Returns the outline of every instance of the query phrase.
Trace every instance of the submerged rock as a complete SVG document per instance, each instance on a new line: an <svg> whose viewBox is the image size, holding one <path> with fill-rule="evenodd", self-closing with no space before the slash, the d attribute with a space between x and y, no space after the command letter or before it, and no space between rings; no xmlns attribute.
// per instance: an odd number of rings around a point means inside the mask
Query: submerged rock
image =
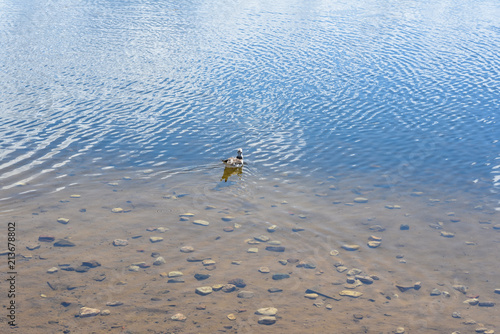
<svg viewBox="0 0 500 334"><path fill-rule="evenodd" d="M82 307L80 310L79 316L82 318L94 316L98 315L100 312L100 310L98 309L86 307Z"/></svg>
<svg viewBox="0 0 500 334"><path fill-rule="evenodd" d="M70 241L65 239L62 239L52 244L56 247L74 247L75 245L74 243Z"/></svg>

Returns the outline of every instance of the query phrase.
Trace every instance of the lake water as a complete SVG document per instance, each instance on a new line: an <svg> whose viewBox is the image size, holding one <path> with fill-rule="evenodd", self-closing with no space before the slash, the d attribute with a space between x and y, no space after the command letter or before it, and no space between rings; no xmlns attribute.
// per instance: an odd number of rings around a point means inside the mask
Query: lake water
<svg viewBox="0 0 500 334"><path fill-rule="evenodd" d="M16 222L17 294L17 333L89 332L154 333L394 333L402 326L406 333L444 333L500 330L500 284L497 257L500 250L500 124L500 4L495 0L423 1L186 1L0 1L0 214L4 222ZM197 287L224 284L241 277L248 285L233 292L215 291L205 297L195 293ZM246 164L241 170L225 170L220 160L234 155L241 146ZM274 325L260 325L256 309L275 306L278 310ZM60 248L38 239L45 235L72 241L76 246ZM111 311L108 316L76 317L83 306ZM83 273L64 270L92 259L102 265ZM361 269L361 276L376 277L372 284L359 283L349 269ZM215 266L187 261L191 255L216 261ZM170 271L182 271L181 283L168 283ZM7 277L7 256L0 256L1 275ZM272 241L286 248L284 252L266 251ZM372 235L383 240L377 248L366 245ZM307 289L321 293L314 300L304 296ZM240 290L253 292L253 298L238 298ZM170 319L176 312L187 316L185 322ZM129 241L127 246L112 246L115 238ZM129 271L131 264L146 262L137 272ZM361 297L342 296L342 291L361 292ZM404 290L396 286L412 286L421 281L422 288ZM151 265L157 256L165 257L166 264ZM182 246L194 246L194 253L179 252ZM196 273L211 274L207 280L194 279ZM291 278L274 280L276 273L287 273ZM359 245L359 250L347 251L342 245ZM480 305L463 304L476 296ZM195 220L208 221L208 226L193 224ZM254 243L262 235L272 240ZM165 238L160 242L149 241L154 236ZM468 288L465 294L457 290L460 285ZM278 226L275 232L266 231L272 225ZM7 240L7 226L0 240ZM109 306L115 300L124 305ZM0 325L9 327L4 317Z"/></svg>

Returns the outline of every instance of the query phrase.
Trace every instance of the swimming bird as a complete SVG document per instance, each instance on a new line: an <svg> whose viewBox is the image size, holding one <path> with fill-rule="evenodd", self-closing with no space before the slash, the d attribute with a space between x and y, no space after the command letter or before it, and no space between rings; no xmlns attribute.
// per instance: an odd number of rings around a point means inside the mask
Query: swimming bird
<svg viewBox="0 0 500 334"><path fill-rule="evenodd" d="M226 167L235 168L239 168L243 166L243 159L242 150L240 147L237 151L237 155L236 157L232 157L221 161L226 165Z"/></svg>

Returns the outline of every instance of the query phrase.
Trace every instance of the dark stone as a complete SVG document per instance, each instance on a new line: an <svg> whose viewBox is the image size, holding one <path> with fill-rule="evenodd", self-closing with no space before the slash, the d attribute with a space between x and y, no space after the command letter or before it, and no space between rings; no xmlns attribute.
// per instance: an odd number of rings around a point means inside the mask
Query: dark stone
<svg viewBox="0 0 500 334"><path fill-rule="evenodd" d="M170 279L166 282L169 283L184 283L185 281L184 279L180 278L174 278Z"/></svg>
<svg viewBox="0 0 500 334"><path fill-rule="evenodd" d="M411 289L414 289L414 285L396 285L397 288L402 292L404 292Z"/></svg>
<svg viewBox="0 0 500 334"><path fill-rule="evenodd" d="M290 277L290 275L289 274L279 273L278 274L274 274L272 277L273 280L280 280L285 279Z"/></svg>
<svg viewBox="0 0 500 334"><path fill-rule="evenodd" d="M86 266L80 266L76 268L75 269L76 272L80 272L80 273L89 271L90 267Z"/></svg>
<svg viewBox="0 0 500 334"><path fill-rule="evenodd" d="M74 247L75 245L75 244L68 240L62 239L54 243L54 246L57 247Z"/></svg>
<svg viewBox="0 0 500 334"><path fill-rule="evenodd" d="M230 280L229 279L228 284L232 284L239 288L243 288L247 285L246 284L243 279L239 278L235 278L235 279Z"/></svg>
<svg viewBox="0 0 500 334"><path fill-rule="evenodd" d="M70 266L68 267L62 267L59 269L66 271L75 271L75 268Z"/></svg>
<svg viewBox="0 0 500 334"><path fill-rule="evenodd" d="M292 228L292 231L295 232L300 232L305 230L304 228L300 227L299 227Z"/></svg>
<svg viewBox="0 0 500 334"><path fill-rule="evenodd" d="M200 280L204 280L209 278L210 276L210 274L196 274L194 275L195 279L196 279L200 281Z"/></svg>
<svg viewBox="0 0 500 334"><path fill-rule="evenodd" d="M481 307L491 307L495 306L495 303L493 302L480 302L477 304Z"/></svg>
<svg viewBox="0 0 500 334"><path fill-rule="evenodd" d="M160 256L160 253L158 252L153 252L152 254L151 252L151 257L156 258Z"/></svg>
<svg viewBox="0 0 500 334"><path fill-rule="evenodd" d="M82 266L85 266L93 268L100 266L101 266L101 264L95 260L89 260L91 261L86 261L82 262Z"/></svg>
<svg viewBox="0 0 500 334"><path fill-rule="evenodd" d="M401 224L400 226L400 230L409 230L410 228L408 224Z"/></svg>
<svg viewBox="0 0 500 334"><path fill-rule="evenodd" d="M300 268L313 269L317 268L315 267L317 266L311 263L301 262L295 267Z"/></svg>
<svg viewBox="0 0 500 334"><path fill-rule="evenodd" d="M64 307L67 307L71 305L71 303L69 302L63 301L62 303L61 301L61 305Z"/></svg>
<svg viewBox="0 0 500 334"><path fill-rule="evenodd" d="M39 236L38 240L42 242L53 242L55 239L56 238L52 236L42 235L40 236Z"/></svg>
<svg viewBox="0 0 500 334"><path fill-rule="evenodd" d="M273 293L278 293L283 291L282 289L278 288L270 288L269 287L268 292Z"/></svg>
<svg viewBox="0 0 500 334"><path fill-rule="evenodd" d="M268 246L267 245L266 250L270 251L279 252L283 252L285 251L285 247L281 246Z"/></svg>

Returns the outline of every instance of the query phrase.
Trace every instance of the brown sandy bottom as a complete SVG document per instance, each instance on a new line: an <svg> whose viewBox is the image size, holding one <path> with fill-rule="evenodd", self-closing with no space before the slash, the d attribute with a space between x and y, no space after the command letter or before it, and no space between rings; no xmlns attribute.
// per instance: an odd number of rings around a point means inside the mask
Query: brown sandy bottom
<svg viewBox="0 0 500 334"><path fill-rule="evenodd" d="M350 177L327 177L312 182L310 177L280 174L275 177L260 177L250 174L231 178L235 183L218 183L220 169L173 175L139 173L126 180L119 172L71 180L71 186L61 187L65 180L39 186L37 192L30 193L36 186L24 185L9 192L29 192L1 201L2 221L16 221L17 263L16 297L18 326L8 332L17 333L395 333L401 326L406 333L473 333L479 330L498 330L500 322L500 294L494 292L500 288L498 257L500 253L500 235L496 211L487 202L464 193L445 194L433 189L399 189L376 186L374 180ZM270 325L259 324L258 308L277 307L276 322ZM56 247L53 242L38 241L44 235L73 242L75 247ZM247 285L228 292L217 288L238 277ZM7 259L1 255L2 295L6 294ZM68 271L92 260L101 264L84 272ZM100 309L101 315L79 317L82 307ZM372 248L367 245L371 235L382 239L379 247ZM197 287L215 287L206 297L195 293ZM342 291L360 292L360 297L341 296ZM349 251L342 248L344 244L359 245L359 250ZM113 246L114 239L128 240L127 246ZM177 312L187 317L184 321L171 320ZM159 255L164 258L165 264L152 265ZM209 278L198 281L194 274L209 274ZM60 191L37 195L46 187ZM216 264L189 261L211 258ZM288 274L289 278L274 280L274 274ZM182 246L192 246L195 252L183 253ZM182 277L167 277L172 271L181 271ZM285 247L283 252L265 250L270 247ZM195 219L209 222L208 226L194 224ZM6 318L2 315L2 333L7 327ZM149 237L162 237L162 241L152 243ZM69 218L68 224L58 223L58 218ZM479 299L472 305L463 302L474 298ZM260 236L269 237L270 241L258 242ZM133 264L139 264L138 271L129 271ZM465 293L457 290L460 286L468 287ZM241 298L247 290L252 298ZM123 212L113 213L113 208L122 208ZM276 232L267 231L273 225L277 226ZM258 248L258 253L249 253L250 248ZM455 233L444 238L442 232ZM58 272L47 273L54 266ZM408 225L408 230L401 229L402 224ZM2 246L7 234L2 233ZM268 292L274 288L282 292Z"/></svg>

